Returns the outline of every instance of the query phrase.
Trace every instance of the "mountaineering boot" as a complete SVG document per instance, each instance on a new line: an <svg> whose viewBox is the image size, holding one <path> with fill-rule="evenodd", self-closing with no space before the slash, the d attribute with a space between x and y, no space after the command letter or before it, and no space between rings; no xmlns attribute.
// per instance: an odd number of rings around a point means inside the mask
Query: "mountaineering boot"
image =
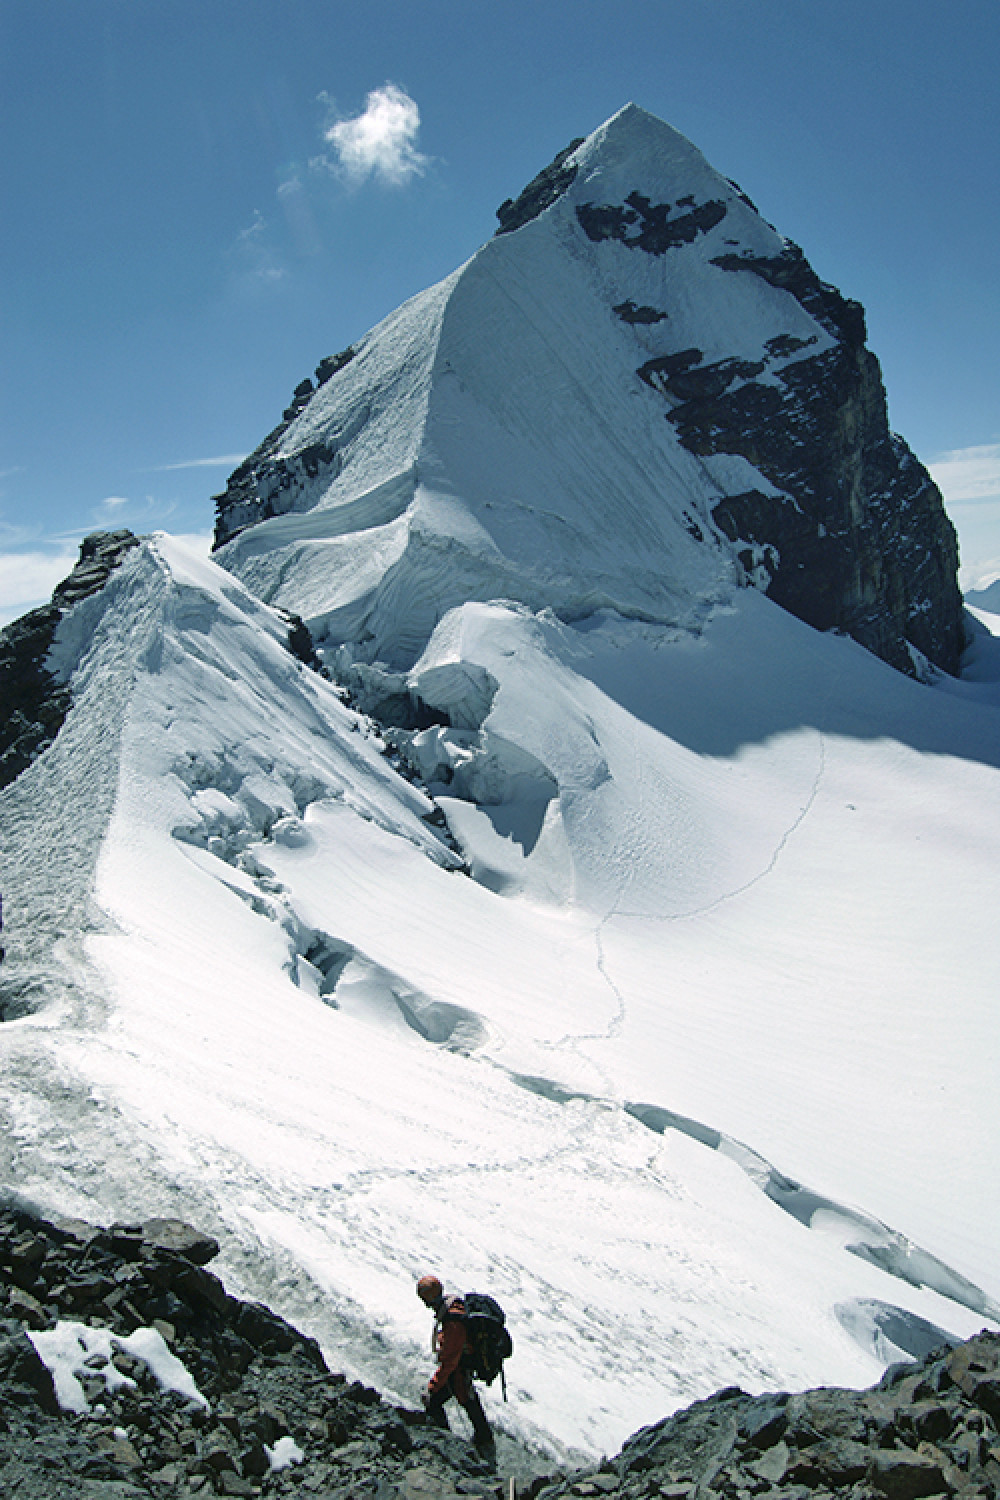
<svg viewBox="0 0 1000 1500"><path fill-rule="evenodd" d="M496 1469L496 1451L495 1442L491 1432L474 1438L474 1447L477 1454L482 1461L492 1469Z"/></svg>
<svg viewBox="0 0 1000 1500"><path fill-rule="evenodd" d="M444 1430L450 1430L450 1423L442 1401L438 1398L424 1396L423 1403L427 1418L431 1425Z"/></svg>

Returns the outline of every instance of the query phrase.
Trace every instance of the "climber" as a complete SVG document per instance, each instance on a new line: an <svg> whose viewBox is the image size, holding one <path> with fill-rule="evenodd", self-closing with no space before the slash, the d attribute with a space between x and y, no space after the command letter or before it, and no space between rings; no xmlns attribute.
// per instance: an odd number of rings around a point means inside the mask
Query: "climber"
<svg viewBox="0 0 1000 1500"><path fill-rule="evenodd" d="M465 1410L473 1426L473 1440L477 1453L489 1463L495 1460L494 1438L470 1374L468 1340L465 1325L465 1308L461 1296L444 1296L442 1282L434 1275L424 1275L417 1281L417 1296L435 1315L432 1336L432 1350L438 1362L422 1399L429 1418L436 1426L447 1429L449 1425L445 1405L453 1396Z"/></svg>

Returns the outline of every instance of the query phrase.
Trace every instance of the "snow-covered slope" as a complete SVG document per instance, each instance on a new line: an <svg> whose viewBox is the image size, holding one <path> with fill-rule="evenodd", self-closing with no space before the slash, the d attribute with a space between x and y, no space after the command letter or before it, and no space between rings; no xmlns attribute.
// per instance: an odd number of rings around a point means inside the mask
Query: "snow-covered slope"
<svg viewBox="0 0 1000 1500"><path fill-rule="evenodd" d="M996 614L1000 608L1000 579L996 579L984 588L968 591L966 601L971 607Z"/></svg>
<svg viewBox="0 0 1000 1500"><path fill-rule="evenodd" d="M716 501L765 482L743 457L694 455L664 418L663 394L636 376L637 348L664 358L652 314L669 299L671 338L684 347L688 301L706 363L750 354L785 330L763 379L838 340L782 288L711 265L728 234L750 255L777 256L781 241L680 136L628 110L555 167L559 197L383 324L345 357L232 490L225 570L160 535L127 549L98 594L68 597L47 663L73 702L55 741L0 794L6 947L0 994L36 1008L0 1025L0 1183L44 1209L102 1219L180 1214L218 1235L231 1288L267 1301L322 1340L331 1361L412 1402L426 1377L426 1319L412 1282L433 1268L453 1287L491 1290L509 1311L516 1348L497 1422L558 1449L610 1450L637 1426L723 1384L759 1388L870 1381L889 1359L1000 1318L995 915L1000 894L1000 644L980 613L962 677L912 681L842 634L818 632L753 588L711 514ZM638 255L622 240L581 238L579 208L620 203L650 173L665 193L676 171L675 223L696 216L669 253ZM301 631L282 609L307 617L329 676L305 664Z"/></svg>
<svg viewBox="0 0 1000 1500"><path fill-rule="evenodd" d="M948 693L913 684L846 640L818 635L752 591L735 592L694 635L600 615L575 628L517 606L470 604L446 617L410 674L415 690L465 725L412 731L391 748L285 645L286 623L213 564L194 561L163 537L132 551L103 593L63 618L55 657L77 700L57 743L3 794L7 830L24 829L7 889L11 965L29 960L32 903L49 901L47 865L66 829L57 786L83 784L101 749L109 691L116 701L115 806L77 795L78 840L96 855L90 920L68 922L60 940L61 1002L3 1027L4 1180L48 1208L111 1217L178 1211L221 1233L232 1285L269 1299L323 1339L332 1359L413 1400L421 1380L423 1324L412 1277L432 1265L451 1283L490 1286L509 1309L517 1338L509 1405L493 1412L514 1431L595 1452L686 1399L734 1380L752 1388L869 1379L898 1348L879 1329L893 1307L916 1342L925 1322L963 1335L997 1312L994 942L998 842L996 715L985 686ZM463 874L426 795L390 769L400 749L421 772L473 872Z"/></svg>

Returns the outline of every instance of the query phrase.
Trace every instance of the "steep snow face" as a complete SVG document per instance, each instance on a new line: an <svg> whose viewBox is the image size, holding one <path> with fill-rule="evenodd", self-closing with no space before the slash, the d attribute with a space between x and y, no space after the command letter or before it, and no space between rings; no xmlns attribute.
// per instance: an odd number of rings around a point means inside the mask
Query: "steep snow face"
<svg viewBox="0 0 1000 1500"><path fill-rule="evenodd" d="M366 601L407 550L418 488L418 461L441 319L457 274L403 305L349 352L349 363L322 384L298 419L282 435L281 450L253 470L254 504L241 499L229 524L249 527L220 554L258 595L281 606L287 594L281 579L295 577L296 612L311 618L334 611L347 638L363 629Z"/></svg>

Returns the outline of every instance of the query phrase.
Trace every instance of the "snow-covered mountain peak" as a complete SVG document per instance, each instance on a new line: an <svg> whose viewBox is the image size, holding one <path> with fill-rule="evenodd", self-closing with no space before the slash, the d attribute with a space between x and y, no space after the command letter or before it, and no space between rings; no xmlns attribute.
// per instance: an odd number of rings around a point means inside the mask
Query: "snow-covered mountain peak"
<svg viewBox="0 0 1000 1500"><path fill-rule="evenodd" d="M662 202L691 193L721 197L732 193L732 185L713 169L699 149L679 131L634 103L629 103L591 134L569 156L566 164L576 168L577 176L571 193L578 202L592 197L599 191L602 201L620 201L630 192L639 190Z"/></svg>
<svg viewBox="0 0 1000 1500"><path fill-rule="evenodd" d="M586 139L572 143L517 196L499 208L500 230L463 268L405 305L301 386L282 423L233 475L219 506L220 560L266 598L304 615L319 640L395 666L411 665L444 612L470 599L510 598L575 620L606 607L631 618L696 628L707 602L748 581L815 626L842 629L908 673L923 656L953 672L964 643L953 534L930 478L888 426L877 363L866 347L862 309L817 279L807 262L681 134L631 104Z"/></svg>

